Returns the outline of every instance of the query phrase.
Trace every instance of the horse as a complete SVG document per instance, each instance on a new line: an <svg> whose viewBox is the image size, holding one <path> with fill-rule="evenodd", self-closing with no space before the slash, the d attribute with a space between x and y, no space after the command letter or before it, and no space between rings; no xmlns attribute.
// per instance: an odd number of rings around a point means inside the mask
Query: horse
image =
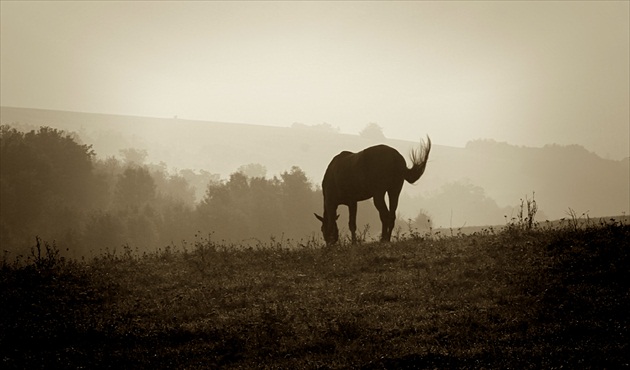
<svg viewBox="0 0 630 370"><path fill-rule="evenodd" d="M357 203L372 198L379 215L382 225L381 242L389 242L394 228L399 197L404 181L413 184L421 177L425 170L431 148L431 140L427 135L427 141L421 140L419 147L410 151L411 168L407 168L405 158L395 149L383 144L370 147L356 153L344 151L335 156L328 166L323 179L322 186L324 201L324 210L323 217L315 213L315 217L323 223L321 228L326 244L331 245L337 243L339 237L337 209L339 205L347 205L349 212L349 227L352 238L352 243L356 245L356 225ZM389 199L389 210L385 202L386 192Z"/></svg>

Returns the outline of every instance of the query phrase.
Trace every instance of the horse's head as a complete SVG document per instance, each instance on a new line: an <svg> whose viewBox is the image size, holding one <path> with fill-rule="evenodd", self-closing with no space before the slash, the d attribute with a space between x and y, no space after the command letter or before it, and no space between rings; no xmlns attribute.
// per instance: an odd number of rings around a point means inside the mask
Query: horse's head
<svg viewBox="0 0 630 370"><path fill-rule="evenodd" d="M336 222L340 215L336 215L336 217L329 217L325 212L323 218L315 213L315 217L323 223L321 228L324 239L327 245L332 245L336 243L339 239L339 231Z"/></svg>

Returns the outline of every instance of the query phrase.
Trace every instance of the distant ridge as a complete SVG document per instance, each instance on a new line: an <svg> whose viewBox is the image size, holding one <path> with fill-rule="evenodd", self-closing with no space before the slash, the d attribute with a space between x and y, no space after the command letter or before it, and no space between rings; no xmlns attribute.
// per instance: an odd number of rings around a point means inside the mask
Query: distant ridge
<svg viewBox="0 0 630 370"><path fill-rule="evenodd" d="M2 124L26 124L35 128L46 125L78 133L86 143L92 144L99 157L118 155L120 149L131 147L147 149L151 163L165 162L169 167L203 169L226 176L244 163L263 163L272 175L289 169L294 165L300 166L318 183L330 158L342 150L360 150L377 142L354 135L342 134L334 131L211 121L201 121L176 118L156 118L96 113L87 113L23 108L1 107ZM385 140L388 144L394 143L406 151L418 143L395 140ZM112 131L121 134L115 136ZM425 134L419 133L418 138Z"/></svg>
<svg viewBox="0 0 630 370"><path fill-rule="evenodd" d="M234 125L254 127L283 128L282 127L270 125L262 125L247 123L199 120L175 117L158 117L131 115L127 115L110 113L102 113L45 109L37 108L11 107L2 106L0 109L2 113L2 124L10 124L5 121L5 115L9 119L14 116L21 117L26 117L34 121L47 122L52 118L67 118L73 116L76 118L87 118L91 121L93 116L99 116L103 118L110 118L112 124L119 124L126 121L162 121L212 124L225 125ZM59 123L68 126L76 126L76 122L70 122L68 123Z"/></svg>
<svg viewBox="0 0 630 370"><path fill-rule="evenodd" d="M199 121L176 118L156 118L7 107L0 107L1 123L33 128L49 126L77 133L85 143L92 144L98 157L119 156L119 150L131 147L147 149L149 162L156 163L164 162L170 169L202 169L226 177L240 166L249 163L259 163L267 167L269 177L288 171L293 166L298 166L304 170L314 184L319 184L330 159L343 150L357 151L380 142L396 148L405 155L418 142L397 140L374 141L359 136L319 130L234 123ZM620 161L604 159L578 145L563 146L551 144L541 148L520 147L488 140L472 141L464 149L439 145L440 138L432 136L434 145L426 172L416 186L404 186L402 194L407 194L407 202L401 202L400 212L407 216L415 216L423 204L409 200L420 194L429 196L438 192L445 183L464 182L483 188L486 196L496 201L499 206L518 205L520 199L534 192L540 208L550 220L565 217L569 207L579 214L587 212L591 218L609 215L630 214L630 159ZM429 211L443 226L451 223L453 227L476 224L467 218L460 220L449 216L458 205L454 198L449 204L442 204ZM418 139L432 132L430 127L418 128Z"/></svg>

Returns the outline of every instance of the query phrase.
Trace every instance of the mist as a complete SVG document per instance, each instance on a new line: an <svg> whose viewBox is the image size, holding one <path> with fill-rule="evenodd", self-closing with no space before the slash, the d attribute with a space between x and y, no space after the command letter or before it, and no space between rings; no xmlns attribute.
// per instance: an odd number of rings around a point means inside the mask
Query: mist
<svg viewBox="0 0 630 370"><path fill-rule="evenodd" d="M628 214L630 206L630 4L626 2L1 2L0 107L3 127L2 190L2 244L27 249L37 235L70 247L81 254L123 246L145 250L193 243L201 237L248 245L282 239L299 246L300 240L320 237L319 223L311 214L322 211L321 181L329 161L341 151L358 151L383 142L406 156L428 134L434 144L425 174L414 186L405 183L398 211L398 234L505 224L518 217L521 202L537 202L536 222L572 217L595 218ZM371 201L359 204L358 224L365 240L377 239L380 221ZM347 210L341 206L340 228L347 233Z"/></svg>
<svg viewBox="0 0 630 370"><path fill-rule="evenodd" d="M520 146L541 147L547 144L580 145L604 158L619 160L630 155L630 70L630 10L627 2L191 2L1 2L1 106L238 123L284 127L297 123L313 126L326 123L346 134L357 134L369 121L380 124L388 138L408 140L429 133L436 143L461 148L469 141L487 138ZM148 131L138 134L149 141L160 132Z"/></svg>
<svg viewBox="0 0 630 370"><path fill-rule="evenodd" d="M16 253L27 251L36 236L56 241L76 255L96 254L109 250L128 248L142 252L169 247L186 248L203 238L229 243L254 246L275 241L288 242L297 247L308 240L321 240L320 223L312 214L323 211L321 181L325 170L333 156L344 150L357 151L379 143L389 144L405 156L420 142L387 139L376 124L367 124L364 130L353 135L343 134L331 126L297 124L284 128L182 120L92 114L2 107L2 246ZM504 226L517 216L522 201L535 200L538 206L536 222L576 216L593 219L630 214L630 165L627 158L620 161L604 159L578 145L566 146L551 144L537 148L517 146L488 139L471 141L463 149L434 144L425 173L415 185L404 184L394 236L476 226ZM358 232L364 240L376 240L380 233L380 220L371 200L359 203ZM339 207L341 237L348 238L347 207Z"/></svg>

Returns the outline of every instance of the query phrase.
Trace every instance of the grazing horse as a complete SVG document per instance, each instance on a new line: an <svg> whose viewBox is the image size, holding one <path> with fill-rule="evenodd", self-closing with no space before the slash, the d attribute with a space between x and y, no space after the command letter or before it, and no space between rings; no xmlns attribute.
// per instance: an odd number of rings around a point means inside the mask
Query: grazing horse
<svg viewBox="0 0 630 370"><path fill-rule="evenodd" d="M335 244L339 238L339 232L337 226L337 209L339 205L347 205L349 210L349 228L352 235L352 243L356 244L356 224L357 202L373 198L374 204L378 211L382 225L381 241L389 241L394 227L399 197L404 181L414 184L424 173L431 147L431 140L427 135L427 142L421 141L419 148L411 151L410 156L412 164L411 168L407 168L404 157L395 149L385 145L372 146L357 153L344 151L334 157L330 163L325 173L322 184L324 200L324 212L323 217L315 214L316 218L322 222L322 232L327 245ZM385 192L389 198L389 210L385 202Z"/></svg>

